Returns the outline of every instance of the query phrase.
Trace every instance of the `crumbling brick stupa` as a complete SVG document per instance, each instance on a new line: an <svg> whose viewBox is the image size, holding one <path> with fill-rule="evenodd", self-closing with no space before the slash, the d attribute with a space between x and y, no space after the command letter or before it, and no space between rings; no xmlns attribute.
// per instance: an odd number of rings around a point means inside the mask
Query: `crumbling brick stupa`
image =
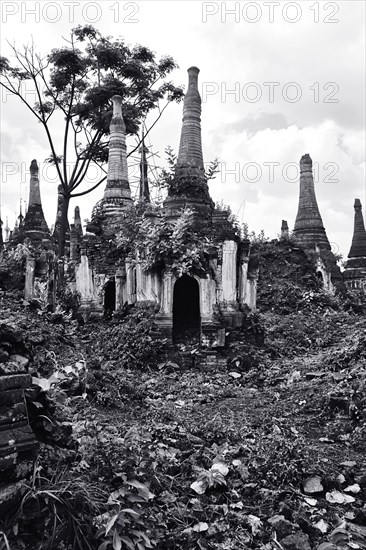
<svg viewBox="0 0 366 550"><path fill-rule="evenodd" d="M189 209L193 232L199 228L214 235L218 244L207 260L207 270L203 273L182 273L178 275L166 264L153 269L144 269L141 254L132 254L117 262L109 261L95 251L101 248L104 236L118 232L124 219L124 215L133 203L128 177L125 128L120 96L113 96L113 114L110 125L110 145L107 182L103 198L96 208L83 238L78 240L79 254L75 255L74 237L72 228L70 242L71 258L75 261L73 289L81 295L81 310L86 318L90 315L102 315L106 308L119 311L126 304L152 308L155 312L155 320L162 334L171 342L179 332L196 333L199 342L208 346L224 345L226 329L241 327L244 305L255 308L258 267L254 259L249 257L249 241L241 239L228 219L229 213L216 208L209 193L203 160L201 137L201 99L198 89L199 68L191 67L188 71L189 80L187 92L184 99L180 145L174 177L162 209L146 210L143 222L152 228L158 219L162 219L173 225L177 223L183 211ZM140 192L140 198L149 202L149 195L146 185L146 159L142 154Z"/></svg>
<svg viewBox="0 0 366 550"><path fill-rule="evenodd" d="M343 280L341 272L331 248L322 220L316 198L313 175L312 160L309 154L304 154L300 161L300 188L298 209L294 227L293 234L297 242L306 250L312 251L316 253L317 270L325 289L331 292L341 285Z"/></svg>
<svg viewBox="0 0 366 550"><path fill-rule="evenodd" d="M348 256L343 275L346 287L350 289L362 289L366 290L366 233L362 211L362 207L360 199L356 198L354 204L354 231L350 250Z"/></svg>
<svg viewBox="0 0 366 550"><path fill-rule="evenodd" d="M123 255L117 249L115 238L125 227L127 213L134 208L128 173L125 125L122 108L122 99L119 95L112 98L113 110L111 121L107 181L102 200L96 204L84 235L78 206L66 234L65 284L71 293L77 293L81 300L80 312L85 320L92 316L101 316L133 305L150 308L162 333L170 340L174 339L179 327L193 326L199 342L208 346L223 344L227 330L241 325L244 307L256 308L256 288L258 276L258 261L250 251L250 241L241 238L234 224L230 221L228 212L215 206L210 195L203 161L201 129L202 102L198 89L199 68L191 67L188 71L188 86L183 105L183 116L179 149L174 175L169 183L167 195L161 207L151 206L142 209L140 222L152 235L156 227L163 222L176 228L181 222L182 212L188 212L192 231L201 235L204 241L208 235L213 238L214 246L205 251L205 266L199 270L185 270L178 272L166 261L154 266L145 266L149 250L131 249ZM317 263L318 273L325 289L332 292L344 282L348 288L364 288L366 277L366 240L360 202L356 198L354 236L343 276L338 266L326 233L316 199L311 157L307 154L300 159L300 188L298 209L293 234L298 245L314 254ZM29 205L25 218L20 214L13 232L5 225L5 243L0 241L2 247L14 246L20 242L31 243L37 253L27 259L25 274L25 296L28 301L37 297L37 283L48 282L48 292L51 303L55 298L58 269L55 265L55 252L59 234L63 192L59 186L56 221L52 235L47 226L41 203L38 163L33 159L30 168L30 182ZM146 147L142 141L141 149L139 201L150 205L150 196ZM288 223L283 221L281 229L282 238L289 235Z"/></svg>

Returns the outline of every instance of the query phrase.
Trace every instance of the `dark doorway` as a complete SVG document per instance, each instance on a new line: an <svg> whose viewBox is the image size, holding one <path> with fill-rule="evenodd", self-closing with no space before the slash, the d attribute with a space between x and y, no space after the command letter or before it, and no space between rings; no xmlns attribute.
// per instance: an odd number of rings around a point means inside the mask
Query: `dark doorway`
<svg viewBox="0 0 366 550"><path fill-rule="evenodd" d="M106 315L108 316L112 315L113 311L115 311L116 297L116 286L115 281L109 280L106 284L104 288L104 310Z"/></svg>
<svg viewBox="0 0 366 550"><path fill-rule="evenodd" d="M199 294L199 287L198 283L194 278L187 275L184 275L177 280L174 286L173 299L173 339L174 343L195 344L199 342L200 334L200 317Z"/></svg>

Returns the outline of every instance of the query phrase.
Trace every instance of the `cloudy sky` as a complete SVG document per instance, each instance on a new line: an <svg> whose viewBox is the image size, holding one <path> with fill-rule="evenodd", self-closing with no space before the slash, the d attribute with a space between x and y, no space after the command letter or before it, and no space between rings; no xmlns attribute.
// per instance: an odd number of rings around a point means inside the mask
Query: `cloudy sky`
<svg viewBox="0 0 366 550"><path fill-rule="evenodd" d="M1 55L11 58L6 39L20 45L33 39L39 51L45 54L52 48L61 46L70 29L79 24L93 24L103 33L122 37L130 44L140 43L153 49L158 55L171 54L181 67L171 75L176 84L186 84L186 69L193 64L200 68L200 88L203 101L202 134L205 162L219 157L221 172L210 185L212 198L230 205L234 213L254 231L264 230L268 236L274 237L279 233L282 219L286 219L292 229L296 217L298 198L298 161L303 154L309 153L313 160L317 198L324 224L335 251L347 256L352 236L354 198L358 197L365 205L365 4L362 0L329 2L320 1L218 2L148 0L128 2L110 1L95 2L83 1L1 1ZM33 157L39 161L41 169L41 190L47 222L53 225L56 211L56 184L43 162L49 153L43 129L18 101L1 91L1 141L2 217L13 224L21 192L25 200L28 189L28 168ZM181 125L182 105L171 105L150 136L150 165L163 165L164 150L170 144L177 152ZM103 187L78 200L83 220L89 216L93 205L102 197ZM131 165L131 181L135 179Z"/></svg>

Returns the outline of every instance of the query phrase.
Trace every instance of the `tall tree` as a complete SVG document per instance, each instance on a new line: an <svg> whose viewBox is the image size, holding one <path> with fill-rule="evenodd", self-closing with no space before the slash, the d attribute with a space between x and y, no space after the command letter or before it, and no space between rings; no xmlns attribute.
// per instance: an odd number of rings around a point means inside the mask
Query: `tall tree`
<svg viewBox="0 0 366 550"><path fill-rule="evenodd" d="M91 164L95 163L102 168L108 157L108 135L111 116L111 97L117 93L123 97L123 111L128 135L138 134L139 126L149 112L156 109L156 116L145 136L160 118L168 104L173 101L180 101L183 95L182 90L166 78L177 65L171 56L165 56L158 60L149 48L139 45L132 47L126 44L123 39L104 36L91 25L75 27L63 47L52 49L50 54L43 56L37 52L33 43L19 48L14 44L10 44L15 65L11 65L7 58L0 57L0 85L18 98L33 114L44 129L50 150L50 155L47 161L55 165L64 196L58 247L58 257L64 256L68 209L71 198L84 195L94 190L107 178L105 174L95 184L85 190L78 189L86 177ZM24 81L32 81L37 99L35 103L29 102L23 86ZM63 129L60 142L60 129L53 124L56 113L61 113L63 118ZM133 153L140 145L140 140L129 154Z"/></svg>

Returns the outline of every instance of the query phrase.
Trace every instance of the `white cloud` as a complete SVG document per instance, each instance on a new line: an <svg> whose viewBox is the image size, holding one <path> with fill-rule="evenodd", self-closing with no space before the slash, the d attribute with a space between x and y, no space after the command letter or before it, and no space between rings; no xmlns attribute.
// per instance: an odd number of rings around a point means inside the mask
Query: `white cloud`
<svg viewBox="0 0 366 550"><path fill-rule="evenodd" d="M201 67L200 83L204 92L211 83L211 93L203 104L202 127L204 154L207 162L217 156L230 170L253 161L262 167L263 175L259 182L244 181L243 177L227 176L225 184L219 179L209 185L214 199L230 204L257 232L262 228L273 237L279 232L281 219L287 219L292 228L297 211L298 183L285 182L281 169L289 163L296 163L307 152L320 167L316 193L329 240L337 242L345 256L350 246L353 223L353 201L356 196L365 204L364 174L365 170L364 106L365 101L364 66L364 3L355 1L330 3L296 2L301 9L301 17L297 23L288 23L283 15L293 18L296 13L283 2L276 8L273 24L268 19L269 8L257 1L263 15L256 24L244 21L243 10L247 2L210 3L209 8L218 11L203 22L203 12L209 3L181 1L168 2L156 0L137 2L135 13L124 2L103 1L99 4L101 19L94 24L101 32L115 36L123 35L128 43L144 43L160 54L170 53L180 65L173 78L176 83L186 84L186 69L193 64ZM40 20L36 24L34 15L23 13L35 7L35 2L2 2L2 22L6 8L7 20L1 31L1 55L9 55L6 38L21 43L28 42L33 34L35 42L44 53L60 45L70 29L78 24L90 23L95 14L83 0L75 4L74 22L70 21L70 8L61 1L57 2L61 16L60 21L52 23L58 13L55 7L44 13L40 2ZM20 104L12 99L1 97L1 164L14 162L28 166L34 157L41 163L50 153L42 129ZM160 165L167 144L178 150L182 106L170 106L150 136L153 150L160 153L154 161ZM2 184L3 210L10 215L18 208L19 192L19 177L15 175ZM41 185L47 222L53 223L55 214L56 187L43 181ZM90 216L92 206L102 196L102 187L91 195L79 199L82 218ZM325 178L330 176L331 168L324 169L326 162L340 165L336 183L326 183ZM223 24L223 9L234 9L238 3L241 11L237 24L231 14ZM262 166L264 162L278 162L273 183L269 181L269 169ZM245 87L250 82L256 82L261 95L259 102L249 101L256 89ZM299 88L302 96L297 102L288 101ZM269 96L268 82L279 83L273 87L273 102ZM339 19L339 23L324 23L325 17ZM19 8L17 13L10 15L11 5ZM319 23L314 22L317 7L319 11ZM239 97L226 92L239 90ZM246 16L254 18L254 11L248 11Z"/></svg>

